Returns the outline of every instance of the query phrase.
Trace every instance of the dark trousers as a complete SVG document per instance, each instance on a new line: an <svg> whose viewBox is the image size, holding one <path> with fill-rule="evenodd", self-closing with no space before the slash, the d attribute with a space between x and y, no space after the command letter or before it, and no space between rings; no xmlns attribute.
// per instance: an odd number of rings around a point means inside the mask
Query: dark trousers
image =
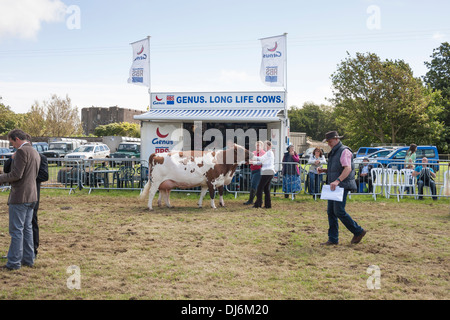
<svg viewBox="0 0 450 320"><path fill-rule="evenodd" d="M349 190L344 190L343 202L328 200L328 206L327 211L329 224L328 237L330 242L338 244L339 238L339 228L338 221L340 220L348 230L356 236L360 235L364 231L363 228L358 225L346 211L345 209L347 197Z"/></svg>
<svg viewBox="0 0 450 320"><path fill-rule="evenodd" d="M437 200L436 193L436 185L434 181L430 179L429 180L426 184L424 180L418 180L417 185L418 183L418 189L419 199L422 199L423 197L423 190L424 186L430 187L432 195L433 195L433 200Z"/></svg>
<svg viewBox="0 0 450 320"><path fill-rule="evenodd" d="M37 250L39 246L39 230L37 212L38 214L40 195L40 183L37 183L37 191L38 201L36 202L33 210L32 225L33 236L34 250L35 255L37 255L38 251Z"/></svg>
<svg viewBox="0 0 450 320"><path fill-rule="evenodd" d="M372 193L372 178L368 175L366 176L359 176L358 181L359 182L358 189L359 192L365 192L360 190L360 185L364 183L367 183L368 185L368 192L371 193Z"/></svg>
<svg viewBox="0 0 450 320"><path fill-rule="evenodd" d="M261 175L261 178L259 183L258 186L256 194L256 201L254 205L255 208L259 208L262 206L262 202L263 190L264 192L264 204L265 208L271 208L270 187L271 181L273 177L273 175Z"/></svg>

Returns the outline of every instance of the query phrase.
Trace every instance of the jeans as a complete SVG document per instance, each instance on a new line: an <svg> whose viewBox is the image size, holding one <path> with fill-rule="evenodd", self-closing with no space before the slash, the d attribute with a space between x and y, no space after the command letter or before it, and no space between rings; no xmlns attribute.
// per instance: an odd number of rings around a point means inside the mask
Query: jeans
<svg viewBox="0 0 450 320"><path fill-rule="evenodd" d="M427 185L423 180L419 180L417 181L418 187L419 200L423 198L423 190L424 186L430 187L432 195L433 195L433 200L437 200L436 193L436 185L434 181L430 179L429 180Z"/></svg>
<svg viewBox="0 0 450 320"><path fill-rule="evenodd" d="M18 204L9 204L9 231L11 238L11 242L7 256L8 260L6 266L11 269L19 269L22 265L33 266L35 257L34 252L33 235L32 226L33 210L35 206L34 202L30 203Z"/></svg>
<svg viewBox="0 0 450 320"><path fill-rule="evenodd" d="M258 186L261 176L261 170L259 169L257 170L252 170L251 173L251 182L250 189L252 189L256 190Z"/></svg>
<svg viewBox="0 0 450 320"><path fill-rule="evenodd" d="M312 173L314 172L310 172L308 173L309 177L309 193L312 194L318 194L321 192L320 189L320 185L322 181L322 177L320 174Z"/></svg>
<svg viewBox="0 0 450 320"><path fill-rule="evenodd" d="M344 190L343 202L328 200L328 206L327 211L329 224L328 237L330 242L334 243L338 243L339 234L339 230L338 219L342 222L347 229L356 236L360 234L364 231L363 228L358 225L345 210L346 201L349 190Z"/></svg>

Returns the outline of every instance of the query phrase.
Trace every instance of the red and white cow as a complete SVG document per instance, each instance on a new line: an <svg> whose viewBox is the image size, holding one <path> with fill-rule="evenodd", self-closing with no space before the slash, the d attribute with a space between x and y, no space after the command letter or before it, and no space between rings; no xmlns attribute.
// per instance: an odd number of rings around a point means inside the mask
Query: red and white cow
<svg viewBox="0 0 450 320"><path fill-rule="evenodd" d="M186 189L201 186L201 193L198 206L202 207L203 198L208 190L211 198L211 207L216 208L214 203L215 189L219 189L220 201L220 205L224 206L223 195L223 187L231 183L238 164L246 162L254 155L240 145L235 144L234 148L225 150L215 151L190 151L162 153L153 153L149 158L149 179L140 196L142 200L149 193L148 208L152 210L152 201L157 191L160 190L160 195L157 203L161 205L161 195L165 197L166 206L170 207L169 194L171 189L176 188Z"/></svg>

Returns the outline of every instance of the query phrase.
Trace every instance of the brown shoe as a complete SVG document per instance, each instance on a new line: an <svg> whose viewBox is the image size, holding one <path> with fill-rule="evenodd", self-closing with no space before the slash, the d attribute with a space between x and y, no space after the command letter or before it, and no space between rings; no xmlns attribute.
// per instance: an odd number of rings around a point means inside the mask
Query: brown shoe
<svg viewBox="0 0 450 320"><path fill-rule="evenodd" d="M326 246L335 246L339 244L337 243L335 243L328 241L324 243L321 243L321 245Z"/></svg>
<svg viewBox="0 0 450 320"><path fill-rule="evenodd" d="M354 236L352 240L351 239L351 244L355 244L359 243L366 234L366 232L364 229L358 236Z"/></svg>

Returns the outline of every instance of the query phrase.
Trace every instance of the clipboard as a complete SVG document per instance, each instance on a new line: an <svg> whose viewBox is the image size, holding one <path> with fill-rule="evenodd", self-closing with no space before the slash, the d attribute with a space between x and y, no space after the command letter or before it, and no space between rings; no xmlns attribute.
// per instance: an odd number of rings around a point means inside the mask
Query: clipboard
<svg viewBox="0 0 450 320"><path fill-rule="evenodd" d="M345 189L337 186L335 190L336 191L331 191L330 186L331 185L323 185L321 193L321 199L324 200L331 200L341 202L343 201L344 190Z"/></svg>

